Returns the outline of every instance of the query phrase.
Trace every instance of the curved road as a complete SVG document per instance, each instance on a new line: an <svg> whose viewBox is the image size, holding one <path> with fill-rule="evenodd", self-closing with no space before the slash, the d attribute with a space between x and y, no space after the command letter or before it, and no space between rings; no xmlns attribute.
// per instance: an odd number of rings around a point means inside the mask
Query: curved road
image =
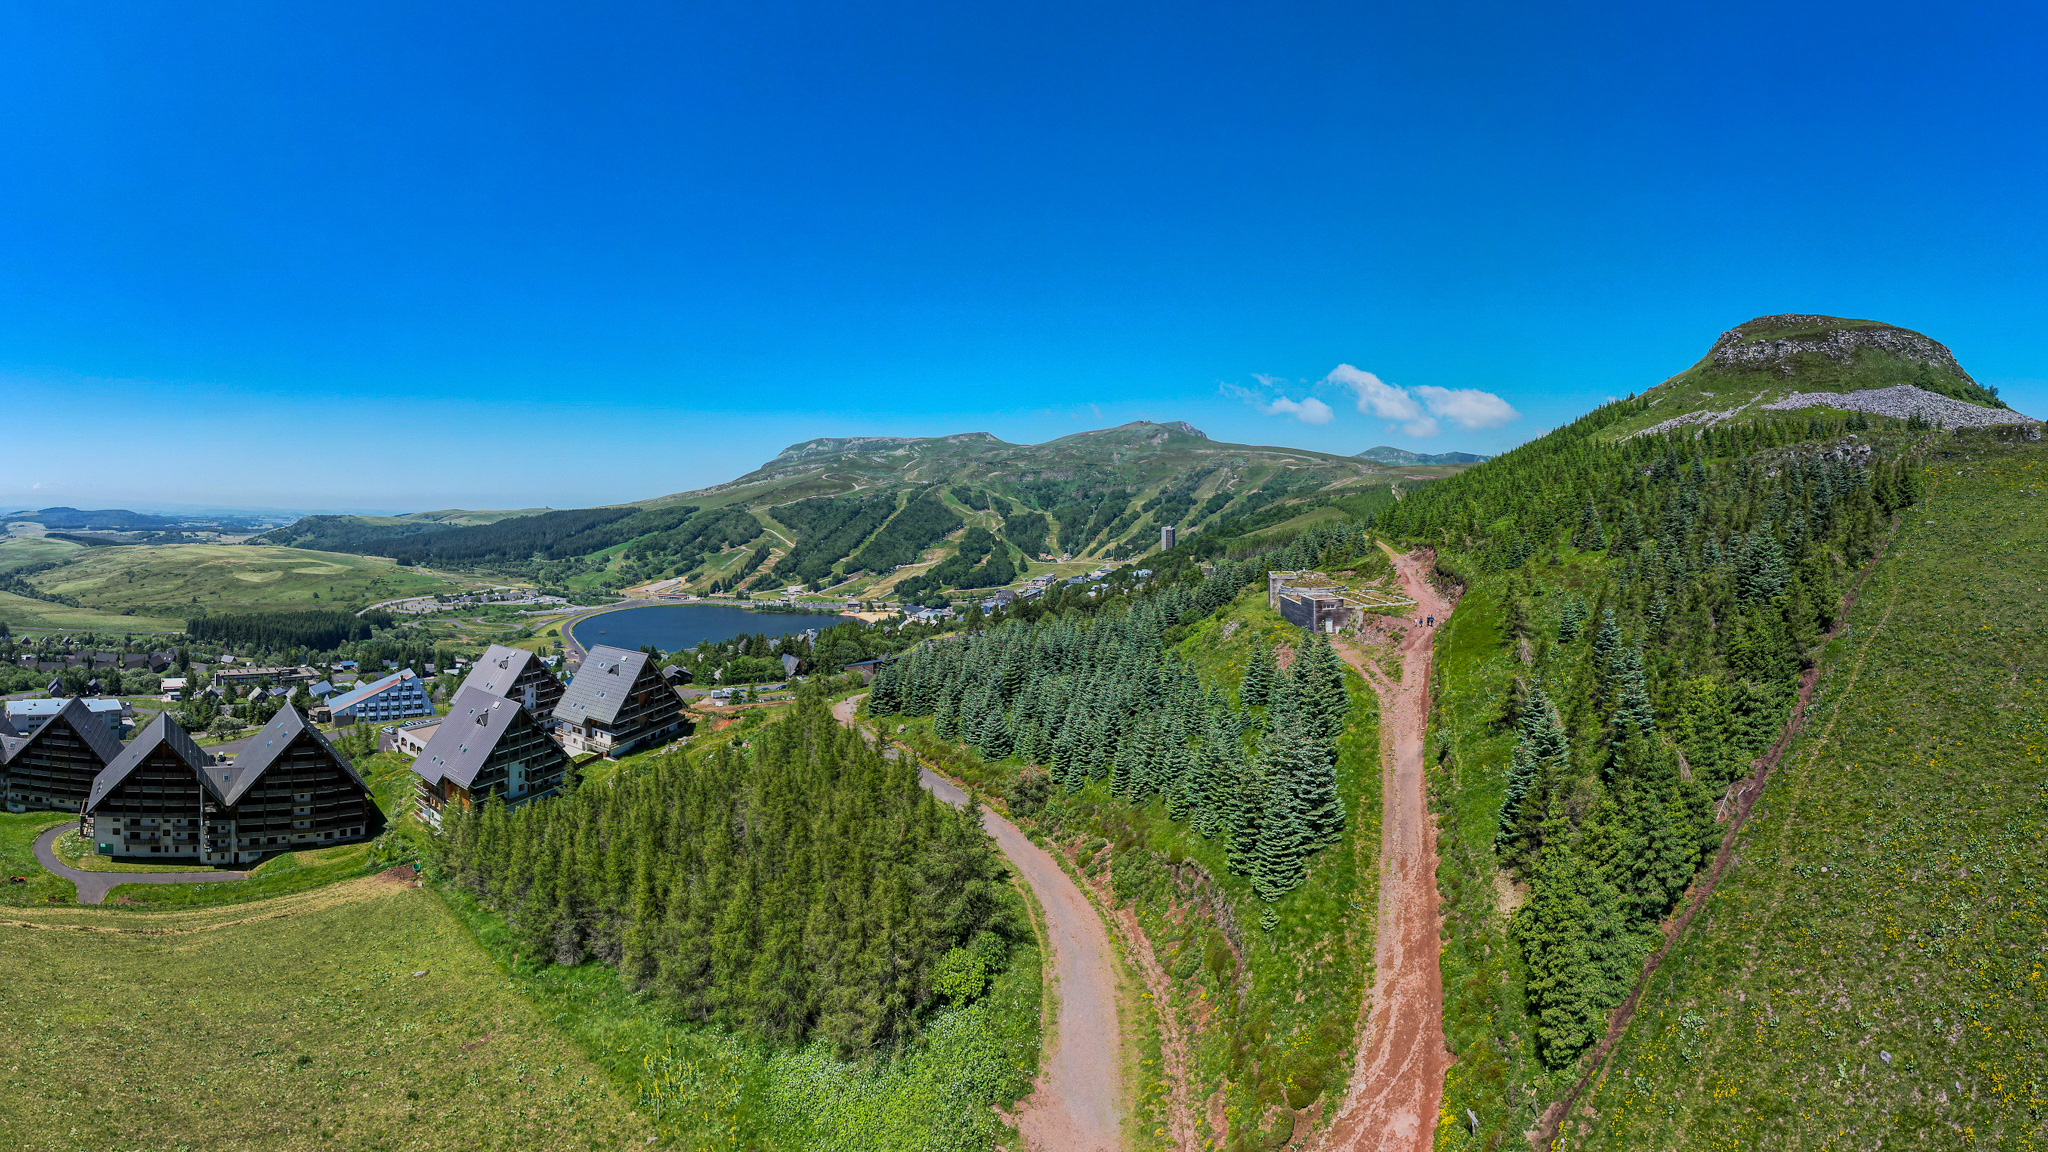
<svg viewBox="0 0 2048 1152"><path fill-rule="evenodd" d="M983 809L983 825L1036 896L1045 916L1059 1002L1057 1021L1034 1091L1015 1116L1019 1132L1033 1152L1114 1152L1122 1147L1121 1034L1119 1024L1116 967L1105 927L1090 902L1051 855L996 812ZM921 766L920 781L937 799L956 807L964 806L969 798L957 785ZM859 696L834 704L834 717L852 727Z"/></svg>
<svg viewBox="0 0 2048 1152"><path fill-rule="evenodd" d="M1383 755L1382 883L1370 1013L1358 1046L1352 1078L1336 1118L1315 1147L1323 1152L1351 1152L1368 1149L1425 1152L1432 1147L1444 1078L1450 1059L1442 1025L1443 1008L1434 823L1428 809L1424 744L1435 630L1424 623L1432 615L1440 627L1454 606L1428 583L1434 557L1421 551L1399 554L1388 551L1405 592L1417 602L1401 645L1400 681L1393 681L1346 643L1338 651L1373 687L1380 701Z"/></svg>
<svg viewBox="0 0 2048 1152"><path fill-rule="evenodd" d="M34 842L34 853L38 862L51 873L73 882L76 886L78 903L85 905L100 905L113 887L125 884L213 883L248 879L248 873L231 871L164 873L101 872L80 870L64 863L54 853L54 841L64 832L76 827L76 823L66 823L47 830Z"/></svg>

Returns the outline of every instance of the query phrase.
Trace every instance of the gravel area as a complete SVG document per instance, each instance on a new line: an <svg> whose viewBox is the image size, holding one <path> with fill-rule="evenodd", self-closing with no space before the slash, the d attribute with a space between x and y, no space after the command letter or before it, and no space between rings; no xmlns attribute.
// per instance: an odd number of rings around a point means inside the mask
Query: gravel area
<svg viewBox="0 0 2048 1152"><path fill-rule="evenodd" d="M1907 419L1917 412L1928 421L1938 421L1946 428L1973 427L2036 422L2032 418L2008 409L1994 409L1967 403L1910 385L1899 385L1880 389L1869 389L1846 393L1822 392L1795 392L1778 401L1761 405L1764 410L1787 410L1821 406Z"/></svg>

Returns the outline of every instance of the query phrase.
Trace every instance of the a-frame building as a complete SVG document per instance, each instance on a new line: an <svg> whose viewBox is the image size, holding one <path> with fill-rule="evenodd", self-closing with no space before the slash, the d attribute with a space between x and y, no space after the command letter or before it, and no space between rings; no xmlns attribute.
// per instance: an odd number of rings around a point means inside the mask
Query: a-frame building
<svg viewBox="0 0 2048 1152"><path fill-rule="evenodd" d="M458 692L477 689L517 702L544 728L552 728L554 711L564 695L565 687L536 653L492 643L465 678Z"/></svg>
<svg viewBox="0 0 2048 1152"><path fill-rule="evenodd" d="M81 699L73 698L28 736L0 735L0 782L4 782L5 806L11 813L37 810L80 811L98 774L123 753L123 746L101 717L95 716Z"/></svg>
<svg viewBox="0 0 2048 1152"><path fill-rule="evenodd" d="M679 698L645 653L601 645L590 650L553 714L560 723L556 736L570 753L589 751L611 758L662 742L680 731L685 721Z"/></svg>
<svg viewBox="0 0 2048 1152"><path fill-rule="evenodd" d="M513 700L482 689L466 687L457 693L448 712L413 765L417 811L423 821L438 828L443 810L450 805L468 806L480 803L494 791L511 807L558 791L569 762L562 748L549 737L534 714Z"/></svg>
<svg viewBox="0 0 2048 1152"><path fill-rule="evenodd" d="M367 837L377 816L369 790L346 759L292 706L286 705L252 737L230 765L215 765L168 716L159 716L95 782L84 813L90 840L105 855L186 855L214 865L250 862L278 852L327 846Z"/></svg>

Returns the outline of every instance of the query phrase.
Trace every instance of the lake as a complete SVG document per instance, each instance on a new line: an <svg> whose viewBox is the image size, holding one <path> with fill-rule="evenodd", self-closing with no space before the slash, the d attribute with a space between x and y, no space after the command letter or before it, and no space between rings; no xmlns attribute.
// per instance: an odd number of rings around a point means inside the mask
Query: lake
<svg viewBox="0 0 2048 1152"><path fill-rule="evenodd" d="M600 614L571 625L572 635L586 648L607 645L633 651L650 644L665 652L692 648L704 640L717 642L748 634L761 633L773 637L837 625L853 618L830 613L783 613L753 612L737 607L708 604L679 604L638 607Z"/></svg>

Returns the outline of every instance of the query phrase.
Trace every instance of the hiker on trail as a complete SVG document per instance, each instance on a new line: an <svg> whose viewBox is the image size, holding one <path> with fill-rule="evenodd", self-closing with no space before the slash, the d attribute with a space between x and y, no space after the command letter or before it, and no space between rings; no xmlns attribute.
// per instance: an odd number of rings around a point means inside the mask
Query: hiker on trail
<svg viewBox="0 0 2048 1152"><path fill-rule="evenodd" d="M1434 619L1433 615L1427 616L1427 627L1434 627Z"/></svg>

